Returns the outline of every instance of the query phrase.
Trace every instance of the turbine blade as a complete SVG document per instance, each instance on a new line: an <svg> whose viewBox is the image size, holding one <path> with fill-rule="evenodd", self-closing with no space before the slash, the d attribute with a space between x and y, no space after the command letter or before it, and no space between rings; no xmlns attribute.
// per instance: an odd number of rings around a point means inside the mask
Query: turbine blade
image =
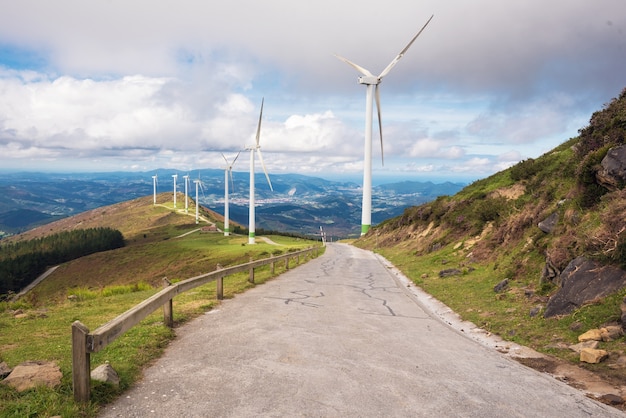
<svg viewBox="0 0 626 418"><path fill-rule="evenodd" d="M222 153L220 153L223 158L225 161L228 167L229 163L224 154Z"/></svg>
<svg viewBox="0 0 626 418"><path fill-rule="evenodd" d="M388 74L391 70L404 55L409 48L430 22L435 15L431 15L431 16L425 24L421 29L411 40L405 47L391 62L381 73L377 78L381 79Z"/></svg>
<svg viewBox="0 0 626 418"><path fill-rule="evenodd" d="M346 63L354 68L362 74L362 75L367 76L374 76L368 70L360 66L341 56L336 54L334 54L338 59Z"/></svg>
<svg viewBox="0 0 626 418"><path fill-rule="evenodd" d="M232 167L235 163L239 156L241 152L240 150L234 159L231 165L230 166L231 169Z"/></svg>
<svg viewBox="0 0 626 418"><path fill-rule="evenodd" d="M233 179L232 170L229 170L231 185L231 193L234 192L234 183Z"/></svg>
<svg viewBox="0 0 626 418"><path fill-rule="evenodd" d="M375 90L375 97L377 110L378 120L380 138L381 154L381 158L382 164L384 167L384 161L383 138L382 127L381 110L380 99L379 84L377 84Z"/></svg>
<svg viewBox="0 0 626 418"><path fill-rule="evenodd" d="M259 146L260 134L261 125L263 109L264 102L264 98L263 97L260 113L259 120L256 135L256 144L257 148Z"/></svg>
<svg viewBox="0 0 626 418"><path fill-rule="evenodd" d="M261 164L267 180L269 186L272 191L273 191L273 188L267 171L264 163L260 149L257 149L257 150Z"/></svg>

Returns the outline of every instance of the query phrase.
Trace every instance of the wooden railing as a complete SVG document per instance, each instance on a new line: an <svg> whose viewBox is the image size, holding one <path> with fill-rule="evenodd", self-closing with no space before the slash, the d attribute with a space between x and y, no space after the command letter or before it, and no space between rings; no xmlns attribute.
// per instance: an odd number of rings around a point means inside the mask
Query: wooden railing
<svg viewBox="0 0 626 418"><path fill-rule="evenodd" d="M187 279L174 284L167 282L164 289L110 321L90 333L88 328L78 320L72 324L72 371L74 399L78 402L88 402L90 398L90 354L100 351L156 310L163 306L164 325L173 327L173 307L172 300L176 295L213 281L217 281L217 296L219 300L223 299L223 281L224 277L238 273L249 271L249 282L254 283L254 269L261 266L270 265L270 274L274 275L275 262L285 261L285 270L289 270L289 260L296 259L296 265L300 263L300 256L308 257L317 256L319 247L313 247L279 256L262 259L239 265L215 270L215 271Z"/></svg>

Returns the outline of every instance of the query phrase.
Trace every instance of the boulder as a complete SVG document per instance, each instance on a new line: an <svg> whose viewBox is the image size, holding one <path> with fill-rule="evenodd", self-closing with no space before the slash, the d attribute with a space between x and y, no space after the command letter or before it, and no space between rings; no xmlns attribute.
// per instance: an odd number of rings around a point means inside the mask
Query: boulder
<svg viewBox="0 0 626 418"><path fill-rule="evenodd" d="M541 231L547 234L552 233L556 227L557 224L559 220L559 216L558 213L554 212L544 220L538 223L538 226Z"/></svg>
<svg viewBox="0 0 626 418"><path fill-rule="evenodd" d="M494 292L499 293L500 293L507 289L509 284L509 280L508 279L504 279L496 285L494 287Z"/></svg>
<svg viewBox="0 0 626 418"><path fill-rule="evenodd" d="M54 362L36 361L27 361L16 366L6 379L1 382L14 388L19 392L34 388L38 386L47 386L52 388L58 386L61 382L62 374L59 367Z"/></svg>
<svg viewBox="0 0 626 418"><path fill-rule="evenodd" d="M581 342L577 344L569 346L569 349L575 352L580 354L581 351L586 348L597 349L599 345L599 342L594 340L589 340L587 341Z"/></svg>
<svg viewBox="0 0 626 418"><path fill-rule="evenodd" d="M462 271L458 269L454 268L450 269L446 269L439 271L439 276L443 278L444 277L456 276L457 275L462 275Z"/></svg>
<svg viewBox="0 0 626 418"><path fill-rule="evenodd" d="M92 371L90 375L92 380L94 380L112 384L118 386L120 381L119 377L117 373L110 364L106 363L99 366Z"/></svg>
<svg viewBox="0 0 626 418"><path fill-rule="evenodd" d="M591 329L579 336L578 339L579 342L594 341L602 341L602 331L599 329Z"/></svg>
<svg viewBox="0 0 626 418"><path fill-rule="evenodd" d="M3 379L10 374L12 370L8 365L6 362L0 362L0 380Z"/></svg>
<svg viewBox="0 0 626 418"><path fill-rule="evenodd" d="M601 333L602 341L608 342L616 340L622 337L624 334L623 330L621 326L607 326L600 329Z"/></svg>
<svg viewBox="0 0 626 418"><path fill-rule="evenodd" d="M601 162L601 169L597 172L596 177L599 183L610 190L616 190L621 188L626 182L626 145L622 145L617 147L611 148Z"/></svg>
<svg viewBox="0 0 626 418"><path fill-rule="evenodd" d="M596 364L601 362L608 358L609 354L606 350L587 348L583 348L580 353L580 361L585 363Z"/></svg>
<svg viewBox="0 0 626 418"><path fill-rule="evenodd" d="M569 314L581 306L598 298L606 296L626 287L626 271L614 266L604 265L584 257L578 257L569 263L560 276L561 287L549 300L544 313L544 317L548 318L553 316Z"/></svg>

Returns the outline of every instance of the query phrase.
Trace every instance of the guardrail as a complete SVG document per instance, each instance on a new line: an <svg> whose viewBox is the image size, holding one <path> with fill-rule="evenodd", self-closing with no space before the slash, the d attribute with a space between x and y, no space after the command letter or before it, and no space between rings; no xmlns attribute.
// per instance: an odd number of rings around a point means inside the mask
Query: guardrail
<svg viewBox="0 0 626 418"><path fill-rule="evenodd" d="M297 266L300 262L300 256L317 256L320 247L312 247L307 249L278 256L254 261L236 266L218 269L212 272L187 279L174 284L167 282L164 289L91 332L86 326L79 321L75 321L72 325L72 374L74 399L78 402L88 402L90 398L90 354L100 351L160 307L163 307L164 324L169 327L173 327L173 299L176 295L213 281L217 281L217 296L219 300L223 299L223 278L233 274L249 271L249 282L254 283L254 269L261 266L270 265L270 274L274 275L275 262L285 261L285 270L289 270L289 261L295 257Z"/></svg>

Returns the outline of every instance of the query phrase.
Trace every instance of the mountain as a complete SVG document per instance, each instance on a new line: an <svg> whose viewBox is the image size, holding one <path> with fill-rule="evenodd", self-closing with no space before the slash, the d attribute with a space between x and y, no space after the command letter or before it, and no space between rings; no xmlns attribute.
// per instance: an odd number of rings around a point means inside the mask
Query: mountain
<svg viewBox="0 0 626 418"><path fill-rule="evenodd" d="M200 179L202 186L199 198L202 205L223 215L224 193L224 170L207 169L188 172L161 169L149 172L73 173L35 173L29 172L0 174L0 237L17 233L93 209L146 196L151 196L153 192L153 174L158 176L158 194L173 193L172 174L178 174L177 191L184 194L183 175L189 175L191 180ZM271 175L274 192L269 189L264 174L258 174L255 179L257 186L257 228L304 234L315 234L323 225L329 236L342 237L359 234L360 230L361 189L359 185L349 182L330 181L321 178L294 174ZM443 194L454 193L462 188L463 184L445 183L440 185L429 182L404 182L376 186L373 191L373 222L377 223L401 213L407 207L429 201ZM233 221L244 225L248 224L248 202L249 174L245 172L233 172L233 187L230 198L230 216ZM188 192L189 198L195 198L195 187L191 182ZM183 202L179 194L177 202Z"/></svg>

